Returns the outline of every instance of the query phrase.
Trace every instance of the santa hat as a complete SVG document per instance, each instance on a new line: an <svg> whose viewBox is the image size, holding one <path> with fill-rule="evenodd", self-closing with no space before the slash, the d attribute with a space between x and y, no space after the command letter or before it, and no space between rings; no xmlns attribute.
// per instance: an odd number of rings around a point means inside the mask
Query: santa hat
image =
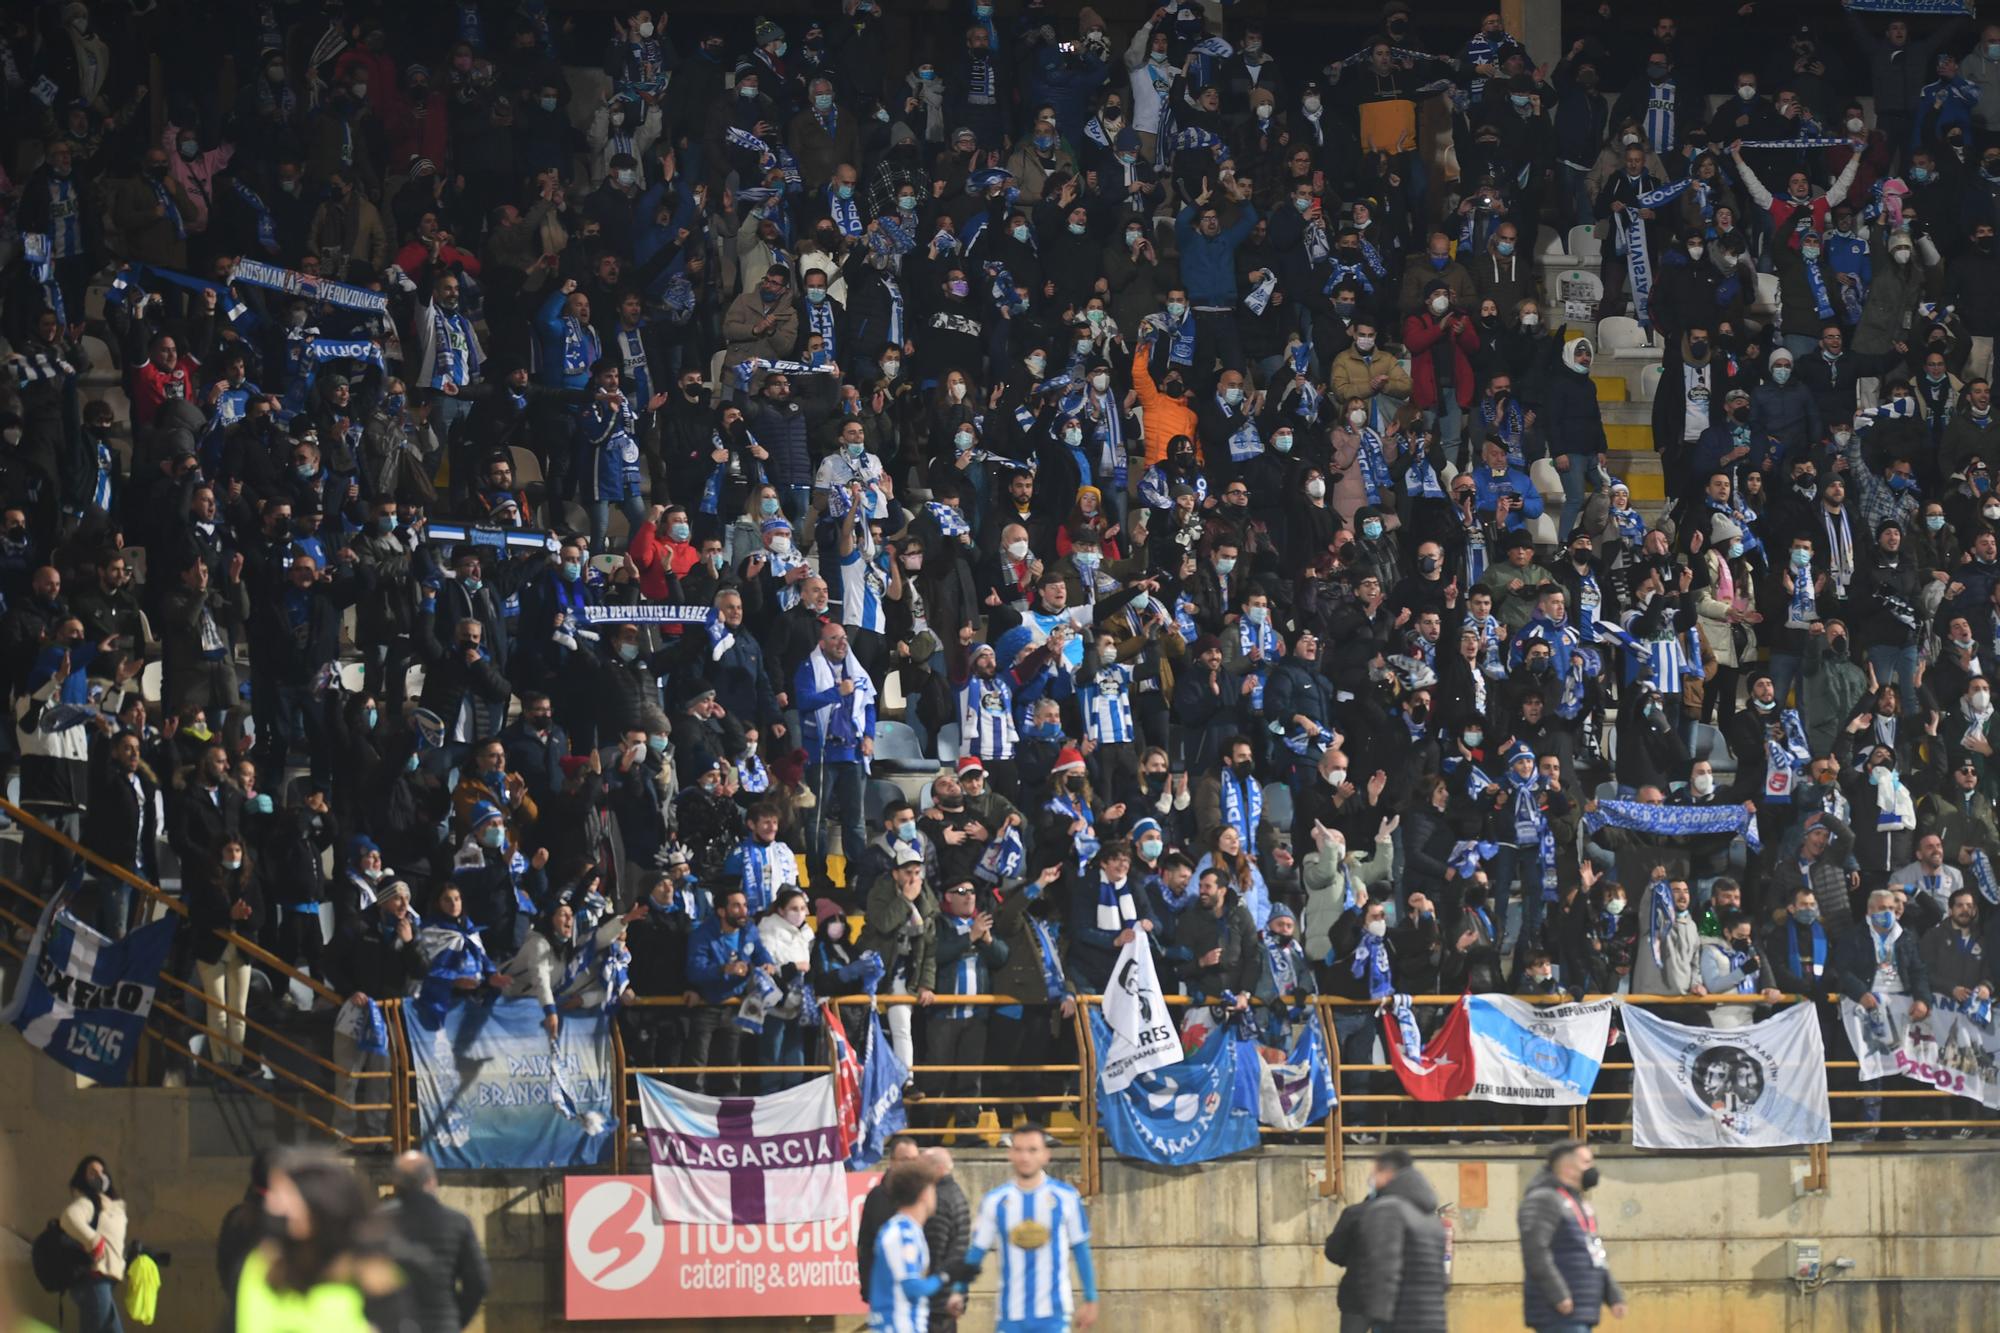
<svg viewBox="0 0 2000 1333"><path fill-rule="evenodd" d="M1072 771L1082 771L1085 767L1085 761L1080 752L1073 747L1065 746L1059 751L1057 760L1051 771L1054 775Z"/></svg>

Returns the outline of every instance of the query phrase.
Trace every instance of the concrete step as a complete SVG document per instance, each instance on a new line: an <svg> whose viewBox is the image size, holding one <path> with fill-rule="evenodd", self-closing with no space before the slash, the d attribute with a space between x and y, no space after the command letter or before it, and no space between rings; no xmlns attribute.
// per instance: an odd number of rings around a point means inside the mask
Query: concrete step
<svg viewBox="0 0 2000 1333"><path fill-rule="evenodd" d="M1623 376L1609 376L1592 374L1592 382L1598 402L1606 405L1626 402L1630 395L1631 387Z"/></svg>
<svg viewBox="0 0 2000 1333"><path fill-rule="evenodd" d="M1650 426L1631 423L1618 423L1606 420L1605 431L1610 450L1616 453L1642 453L1649 456L1653 455L1653 440Z"/></svg>

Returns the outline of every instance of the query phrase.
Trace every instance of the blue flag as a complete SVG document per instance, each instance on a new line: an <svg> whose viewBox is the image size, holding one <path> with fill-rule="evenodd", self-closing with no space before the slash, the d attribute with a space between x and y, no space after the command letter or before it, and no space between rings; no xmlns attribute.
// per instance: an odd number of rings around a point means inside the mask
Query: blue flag
<svg viewBox="0 0 2000 1333"><path fill-rule="evenodd" d="M52 897L38 924L27 956L35 962L33 974L24 976L1 1017L19 1030L27 1042L76 1073L108 1086L123 1086L155 996L159 974L172 946L178 921L172 915L134 931L122 941L113 941L73 917L66 908L81 882L81 861L67 885Z"/></svg>
<svg viewBox="0 0 2000 1333"><path fill-rule="evenodd" d="M1308 1016L1287 1059L1281 1064L1265 1064L1252 1047L1250 1054L1258 1061L1262 1096L1261 1117L1265 1126L1295 1130L1324 1120L1338 1100L1320 1026L1316 1019Z"/></svg>
<svg viewBox="0 0 2000 1333"><path fill-rule="evenodd" d="M540 1005L530 998L455 1002L438 1015L419 1016L416 1005L403 1007L404 1024L416 1080L420 1147L445 1169L587 1167L599 1164L617 1124L608 1014L578 1010L564 1014L555 1045L547 1037Z"/></svg>
<svg viewBox="0 0 2000 1333"><path fill-rule="evenodd" d="M850 1170L864 1169L880 1161L887 1138L907 1128L907 1117L902 1092L910 1072L897 1056L882 1030L879 1014L872 1006L868 1012L860 1086L858 1134L848 1165Z"/></svg>
<svg viewBox="0 0 2000 1333"><path fill-rule="evenodd" d="M1100 1092L1100 1114L1113 1149L1122 1156L1163 1165L1188 1165L1231 1155L1258 1147L1260 1059L1254 1044L1243 1040L1227 1025L1211 1033L1199 1050L1185 1061L1138 1075L1125 1090L1111 1095ZM1091 1011L1094 1038L1099 1050L1108 1049L1112 1033L1099 1012Z"/></svg>

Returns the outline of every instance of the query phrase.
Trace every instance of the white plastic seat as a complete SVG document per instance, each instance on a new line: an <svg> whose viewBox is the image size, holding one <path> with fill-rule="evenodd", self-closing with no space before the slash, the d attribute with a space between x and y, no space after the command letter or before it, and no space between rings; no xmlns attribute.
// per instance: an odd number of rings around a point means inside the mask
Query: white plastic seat
<svg viewBox="0 0 2000 1333"><path fill-rule="evenodd" d="M1527 527L1531 538L1538 547L1552 547L1558 544L1558 531L1555 516L1545 510L1542 515L1527 519Z"/></svg>
<svg viewBox="0 0 2000 1333"><path fill-rule="evenodd" d="M1655 364L1646 367L1641 371L1639 401L1650 402L1656 398L1664 370L1663 365Z"/></svg>
<svg viewBox="0 0 2000 1333"><path fill-rule="evenodd" d="M1777 275L1770 273L1758 273L1756 277L1757 305L1775 311L1781 307L1780 284Z"/></svg>
<svg viewBox="0 0 2000 1333"><path fill-rule="evenodd" d="M1594 224L1583 224L1570 228L1564 251L1578 262L1601 260L1603 250L1602 243L1596 232Z"/></svg>
<svg viewBox="0 0 2000 1333"><path fill-rule="evenodd" d="M939 728L936 743L940 765L954 765L960 756L961 734L960 724L954 722L944 724Z"/></svg>
<svg viewBox="0 0 2000 1333"><path fill-rule="evenodd" d="M1637 353L1641 355L1649 354L1651 349L1646 347L1646 335L1636 319L1615 315L1602 318L1598 323L1596 349L1599 356L1616 356Z"/></svg>
<svg viewBox="0 0 2000 1333"><path fill-rule="evenodd" d="M521 489L532 483L541 483L545 480L543 470L539 459L532 451L522 446L515 445L510 448L515 488Z"/></svg>
<svg viewBox="0 0 2000 1333"><path fill-rule="evenodd" d="M1537 489L1546 499L1552 498L1559 499L1564 494L1562 484L1561 475L1549 458L1535 459L1530 465L1529 474Z"/></svg>

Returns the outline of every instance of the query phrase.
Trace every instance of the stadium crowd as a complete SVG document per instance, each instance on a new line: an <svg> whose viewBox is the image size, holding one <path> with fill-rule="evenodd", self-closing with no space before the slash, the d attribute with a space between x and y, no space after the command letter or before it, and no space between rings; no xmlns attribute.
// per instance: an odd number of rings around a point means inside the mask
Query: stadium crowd
<svg viewBox="0 0 2000 1333"><path fill-rule="evenodd" d="M1101 991L1125 941L1148 935L1169 986L1219 1005L1474 991L1991 998L1997 826L1991 665L2000 648L2000 446L1987 378L2000 311L2000 25L1741 10L1739 40L1693 41L1671 16L1594 6L1559 51L1528 52L1495 13L1464 34L1393 0L1351 58L1282 60L1258 23L1184 2L1116 31L1091 9L976 4L912 32L874 0L719 27L652 9L572 15L537 1L435 5L67 2L4 18L6 406L0 412L0 624L20 806L141 878L177 883L195 921L178 964L217 1000L209 1054L257 1068L238 1011L270 1002L226 927L346 995L442 1006L533 995L549 1017L638 995L747 1000L761 1030L714 1006L622 1012L633 1064L686 1067L818 1062L819 1000L879 988L918 999L886 1017L906 1062L1043 1065L1060 1058L1074 995ZM1651 421L1667 501L1638 503L1614 474L1586 323L1636 305L1663 361ZM1536 261L1570 226L1597 224L1603 304L1570 314ZM1041 1079L954 1074L909 1089L1006 1107ZM117 878L89 877L94 923L120 935L138 906ZM30 837L22 884L48 892L69 857ZM1366 1063L1378 1024L1356 1008L1337 1027L1347 1058ZM707 1091L785 1087L785 1075L703 1075ZM376 1058L339 1030L334 1059L357 1073Z"/></svg>

